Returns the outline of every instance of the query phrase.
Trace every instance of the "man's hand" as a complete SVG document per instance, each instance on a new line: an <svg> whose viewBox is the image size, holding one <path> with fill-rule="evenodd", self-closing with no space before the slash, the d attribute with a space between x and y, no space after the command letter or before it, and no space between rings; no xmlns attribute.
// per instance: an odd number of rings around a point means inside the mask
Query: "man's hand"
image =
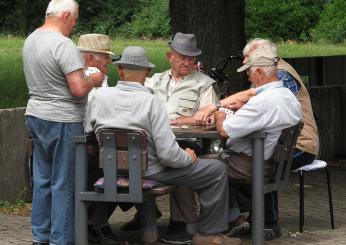
<svg viewBox="0 0 346 245"><path fill-rule="evenodd" d="M228 136L226 132L223 127L223 123L226 117L226 113L222 111L218 111L214 113L214 116L216 128L220 136L225 137L223 138L228 138Z"/></svg>
<svg viewBox="0 0 346 245"><path fill-rule="evenodd" d="M187 154L191 157L192 161L192 164L195 164L197 159L197 157L194 151L195 150L189 149L191 148L186 148L185 150Z"/></svg>
<svg viewBox="0 0 346 245"><path fill-rule="evenodd" d="M104 75L103 73L99 72L95 73L94 73L90 75L87 79L87 81L91 82L92 83L94 87L101 87L105 76Z"/></svg>
<svg viewBox="0 0 346 245"><path fill-rule="evenodd" d="M205 125L210 124L210 116L212 115L215 110L215 106L212 104L202 108L196 112L193 116L196 121L196 124L199 125Z"/></svg>
<svg viewBox="0 0 346 245"><path fill-rule="evenodd" d="M219 123L224 121L226 117L226 113L222 111L218 111L214 113L214 115L215 123Z"/></svg>

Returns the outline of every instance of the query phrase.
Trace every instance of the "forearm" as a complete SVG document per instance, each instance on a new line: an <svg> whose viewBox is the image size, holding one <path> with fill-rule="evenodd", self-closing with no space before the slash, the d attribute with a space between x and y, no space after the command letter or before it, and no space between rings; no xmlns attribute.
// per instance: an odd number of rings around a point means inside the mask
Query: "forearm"
<svg viewBox="0 0 346 245"><path fill-rule="evenodd" d="M251 97L256 95L256 90L252 88L247 90L239 92L224 99L219 102L221 102L221 106L224 107L228 108L233 107L237 105L241 106L247 102Z"/></svg>
<svg viewBox="0 0 346 245"><path fill-rule="evenodd" d="M194 117L190 116L186 116L188 117L179 117L173 120L171 120L171 124L174 125L196 125L197 123Z"/></svg>

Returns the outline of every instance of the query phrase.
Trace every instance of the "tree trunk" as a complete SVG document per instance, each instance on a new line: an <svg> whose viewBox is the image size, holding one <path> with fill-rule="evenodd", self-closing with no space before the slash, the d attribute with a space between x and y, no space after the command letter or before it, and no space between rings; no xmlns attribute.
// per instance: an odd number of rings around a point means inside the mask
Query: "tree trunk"
<svg viewBox="0 0 346 245"><path fill-rule="evenodd" d="M245 0L170 0L170 12L172 29L173 33L179 32L188 33L193 33L196 35L198 46L203 52L200 58L206 71L208 71L224 59L236 53L241 52L245 44L245 33L244 29L245 13ZM231 61L225 71L230 75L230 81L229 86L233 92L241 89L241 81L245 78L243 74L237 74L236 70L241 64L241 59Z"/></svg>

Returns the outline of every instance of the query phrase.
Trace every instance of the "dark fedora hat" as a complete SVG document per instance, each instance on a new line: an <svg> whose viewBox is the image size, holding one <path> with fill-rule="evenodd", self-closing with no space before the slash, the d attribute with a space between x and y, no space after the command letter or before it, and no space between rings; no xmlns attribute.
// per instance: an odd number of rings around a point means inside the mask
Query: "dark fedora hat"
<svg viewBox="0 0 346 245"><path fill-rule="evenodd" d="M194 34L186 34L179 32L177 32L174 37L172 41L173 42L168 43L170 44L170 48L181 54L188 56L197 56L201 54L202 52L201 50L197 48L197 43L196 38Z"/></svg>

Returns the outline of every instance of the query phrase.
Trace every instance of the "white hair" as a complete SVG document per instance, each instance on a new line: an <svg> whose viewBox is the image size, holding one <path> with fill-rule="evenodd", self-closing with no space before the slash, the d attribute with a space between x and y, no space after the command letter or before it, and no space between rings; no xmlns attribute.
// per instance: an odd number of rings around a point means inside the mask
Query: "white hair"
<svg viewBox="0 0 346 245"><path fill-rule="evenodd" d="M46 12L46 17L49 16L60 16L65 12L70 12L71 15L74 15L78 7L78 3L74 0L51 0L48 5Z"/></svg>
<svg viewBox="0 0 346 245"><path fill-rule="evenodd" d="M269 40L260 38L256 38L254 39L253 39L247 43L243 50L243 54L244 56L249 55L249 52L261 47L268 49L272 56L275 57L277 56L277 50L275 44Z"/></svg>
<svg viewBox="0 0 346 245"><path fill-rule="evenodd" d="M255 69L260 68L261 68L263 72L267 78L271 78L273 76L277 74L277 70L276 66L251 66L250 68L250 72L254 72Z"/></svg>

